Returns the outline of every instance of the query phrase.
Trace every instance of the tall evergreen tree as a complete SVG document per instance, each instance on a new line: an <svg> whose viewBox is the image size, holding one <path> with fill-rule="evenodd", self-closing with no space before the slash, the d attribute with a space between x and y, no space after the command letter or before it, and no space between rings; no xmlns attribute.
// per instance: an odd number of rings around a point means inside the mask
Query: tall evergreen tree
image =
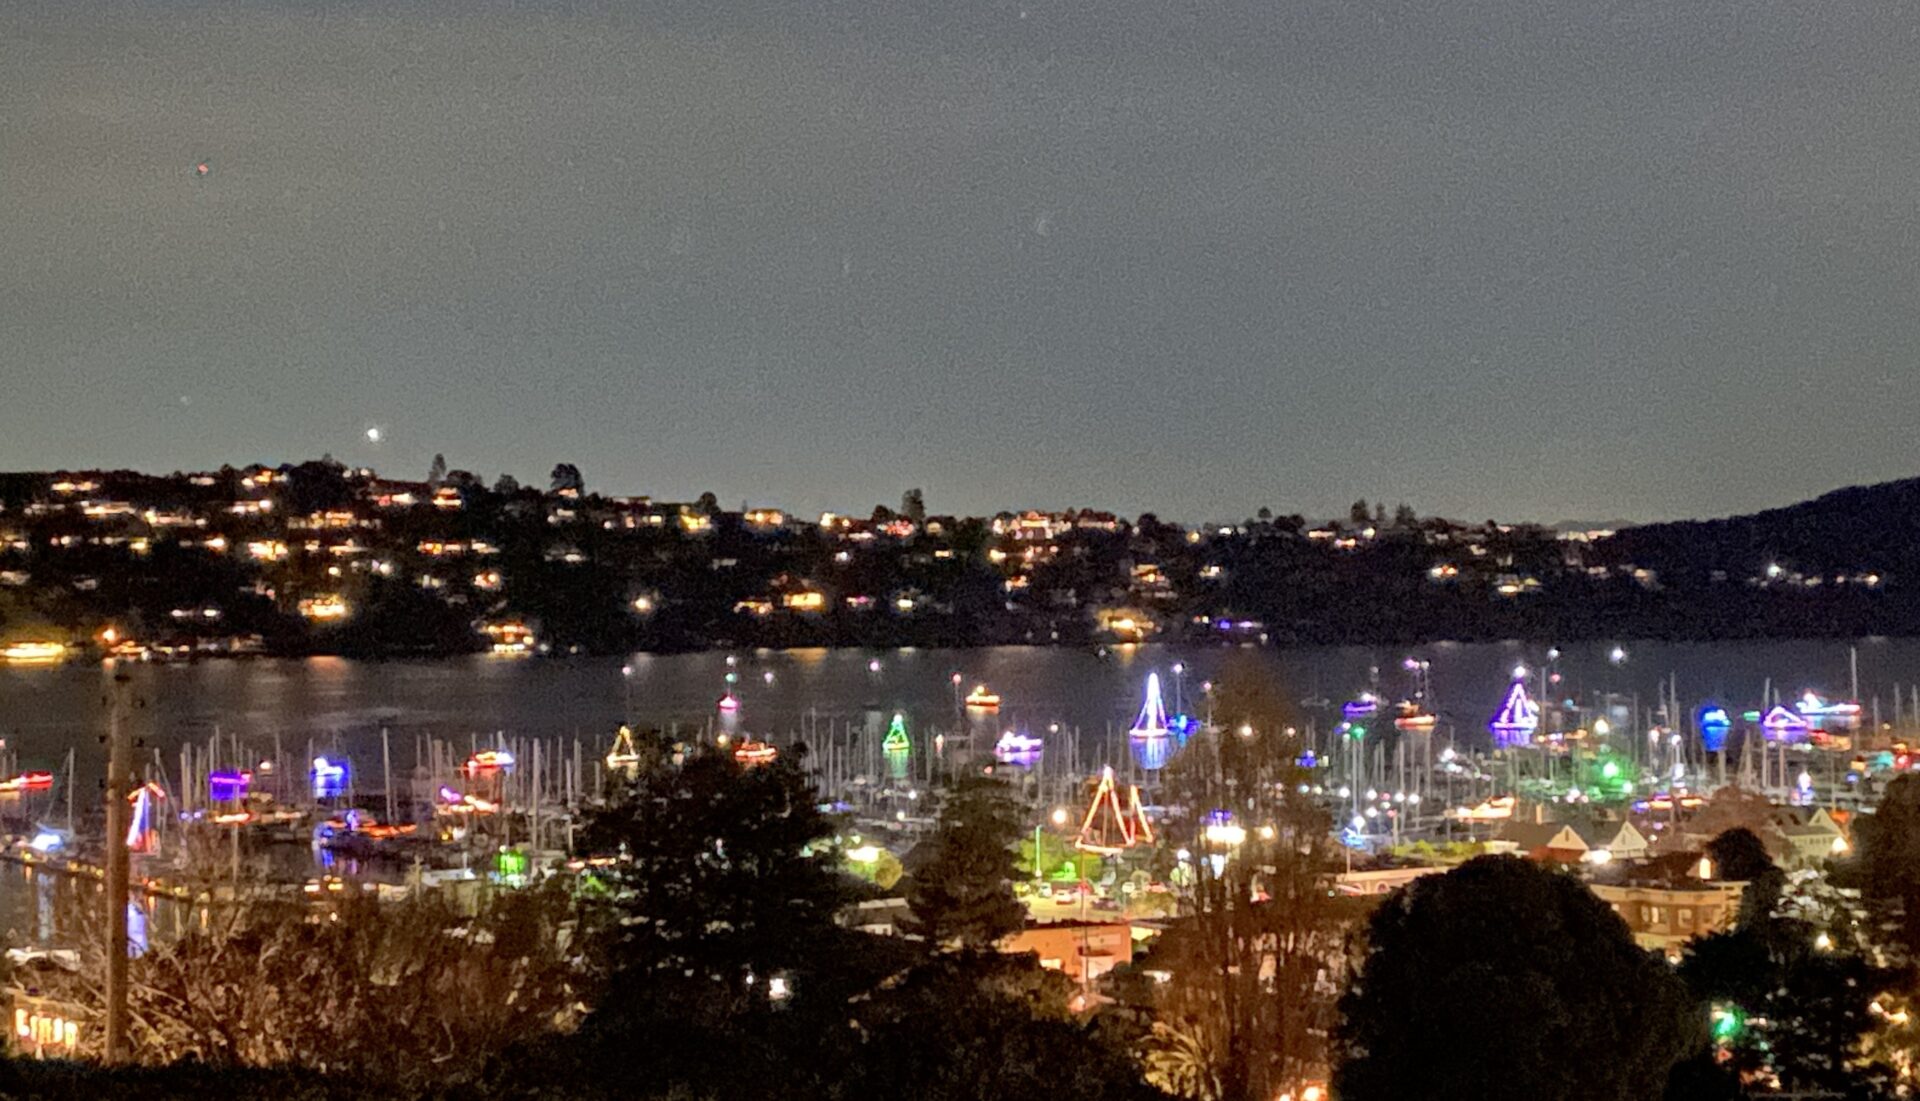
<svg viewBox="0 0 1920 1101"><path fill-rule="evenodd" d="M1015 845L1025 831L1021 805L1006 782L991 776L976 775L961 778L944 798L932 844L933 856L910 880L906 897L912 910L911 930L938 946L956 945L976 949L989 949L1024 926L1025 908L1014 895L1012 885L1017 876Z"/></svg>
<svg viewBox="0 0 1920 1101"><path fill-rule="evenodd" d="M588 822L582 839L587 850L618 857L605 871L615 921L608 931L606 965L617 983L643 990L689 982L722 1005L765 1005L774 980L821 963L811 954L834 942L835 914L857 894L840 861L832 823L819 809L820 795L799 763L805 749L794 747L769 764L745 768L721 748L705 747L678 752L657 744L642 755L654 763Z"/></svg>

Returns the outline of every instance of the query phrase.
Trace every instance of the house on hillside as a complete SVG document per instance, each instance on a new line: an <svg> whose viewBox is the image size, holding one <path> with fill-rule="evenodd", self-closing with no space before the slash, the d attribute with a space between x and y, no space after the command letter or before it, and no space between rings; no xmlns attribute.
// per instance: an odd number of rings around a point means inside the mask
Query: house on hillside
<svg viewBox="0 0 1920 1101"><path fill-rule="evenodd" d="M1641 860L1650 854L1650 842L1629 820L1598 822L1576 826L1577 830L1590 849L1589 860L1597 859L1593 854L1608 853L1607 860Z"/></svg>
<svg viewBox="0 0 1920 1101"><path fill-rule="evenodd" d="M1813 868L1832 858L1846 855L1852 848L1845 831L1826 808L1812 807L1777 807L1773 815L1773 830L1779 842L1767 837L1769 851L1777 861L1790 869Z"/></svg>
<svg viewBox="0 0 1920 1101"><path fill-rule="evenodd" d="M1684 945L1695 938L1731 928L1737 917L1745 883L1720 879L1714 862L1701 852L1670 854L1632 866L1598 872L1588 886L1625 921L1637 944L1677 960Z"/></svg>

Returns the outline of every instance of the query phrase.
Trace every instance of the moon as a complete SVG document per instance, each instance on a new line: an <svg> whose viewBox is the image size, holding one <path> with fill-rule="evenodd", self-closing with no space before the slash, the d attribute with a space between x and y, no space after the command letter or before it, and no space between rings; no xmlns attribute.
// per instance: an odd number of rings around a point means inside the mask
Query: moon
<svg viewBox="0 0 1920 1101"><path fill-rule="evenodd" d="M366 429L365 435L368 441L374 443L379 443L382 438L382 431L378 426Z"/></svg>

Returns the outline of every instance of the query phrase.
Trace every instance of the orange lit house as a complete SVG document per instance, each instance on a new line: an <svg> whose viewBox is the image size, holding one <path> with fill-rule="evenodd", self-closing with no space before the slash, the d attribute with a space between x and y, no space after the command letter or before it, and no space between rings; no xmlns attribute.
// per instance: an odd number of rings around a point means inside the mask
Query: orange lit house
<svg viewBox="0 0 1920 1101"><path fill-rule="evenodd" d="M1089 983L1107 972L1132 960L1131 926L1124 922L1065 921L1031 926L1003 940L999 947L1007 954L1035 953L1042 967L1060 971L1077 983Z"/></svg>

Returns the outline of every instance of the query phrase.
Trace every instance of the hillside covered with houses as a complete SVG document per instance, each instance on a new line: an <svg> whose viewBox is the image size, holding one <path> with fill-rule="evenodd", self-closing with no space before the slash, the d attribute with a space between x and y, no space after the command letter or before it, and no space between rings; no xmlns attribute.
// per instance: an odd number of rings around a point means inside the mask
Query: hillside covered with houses
<svg viewBox="0 0 1920 1101"><path fill-rule="evenodd" d="M540 487L436 467L427 480L407 481L325 460L157 475L118 470L0 474L0 639L10 644L137 648L150 656L232 653L444 654L493 649L509 652L602 652L739 646L1375 642L1452 639L1707 638L1911 633L1920 622L1903 540L1819 536L1818 502L1739 520L1594 533L1497 522L1466 524L1356 504L1348 517L1328 523L1272 514L1196 527L1088 509L957 518L927 511L918 492L860 515L795 516L777 507L726 508L710 494L689 503L595 492L565 463ZM1873 517L1876 496L1911 494L1911 483L1848 492L1848 515Z"/></svg>

